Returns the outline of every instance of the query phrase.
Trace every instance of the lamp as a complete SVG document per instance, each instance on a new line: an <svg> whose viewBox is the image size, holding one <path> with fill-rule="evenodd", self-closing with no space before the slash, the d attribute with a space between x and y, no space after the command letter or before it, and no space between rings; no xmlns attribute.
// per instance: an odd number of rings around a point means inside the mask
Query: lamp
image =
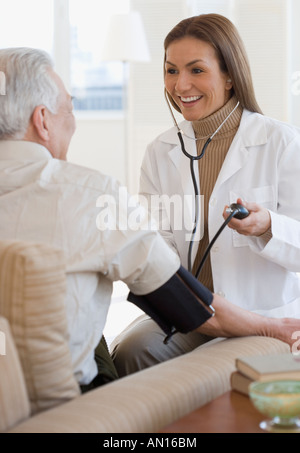
<svg viewBox="0 0 300 453"><path fill-rule="evenodd" d="M111 61L121 61L123 64L123 98L124 120L124 129L125 151L127 162L127 173L126 178L128 183L129 158L128 153L127 133L128 93L128 64L131 62L150 62L150 56L143 24L140 13L136 11L132 11L127 14L117 14L112 16L109 24L107 36L103 47L102 56L102 60Z"/></svg>

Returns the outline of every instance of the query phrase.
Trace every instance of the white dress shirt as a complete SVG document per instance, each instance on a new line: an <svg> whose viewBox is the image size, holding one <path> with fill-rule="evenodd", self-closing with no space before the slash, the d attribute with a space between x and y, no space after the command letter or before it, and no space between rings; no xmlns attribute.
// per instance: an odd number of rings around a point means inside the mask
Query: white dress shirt
<svg viewBox="0 0 300 453"><path fill-rule="evenodd" d="M154 228L149 227L147 216L143 219L143 212L128 195L125 188L120 186L114 179L96 171L53 158L47 149L35 143L23 141L0 141L0 239L15 239L46 243L65 252L67 275L67 288L66 307L70 338L70 346L75 373L79 384L88 384L98 372L94 359L94 350L101 338L106 319L111 297L113 281L123 280L135 294L144 294L153 291L166 282L177 270L180 264L179 259L171 250ZM127 225L127 218L131 218L131 224Z"/></svg>

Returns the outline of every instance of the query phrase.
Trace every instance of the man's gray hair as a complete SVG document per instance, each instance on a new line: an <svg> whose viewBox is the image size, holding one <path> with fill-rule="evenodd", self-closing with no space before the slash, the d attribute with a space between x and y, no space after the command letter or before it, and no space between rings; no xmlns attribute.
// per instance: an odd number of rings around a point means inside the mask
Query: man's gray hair
<svg viewBox="0 0 300 453"><path fill-rule="evenodd" d="M18 139L22 139L27 131L30 119L36 106L43 105L49 109L52 113L56 113L58 100L59 90L56 83L51 76L50 71L53 67L53 62L50 56L43 50L22 47L14 48L0 49L0 70L5 74L6 94L0 96L0 140L9 138Z"/></svg>

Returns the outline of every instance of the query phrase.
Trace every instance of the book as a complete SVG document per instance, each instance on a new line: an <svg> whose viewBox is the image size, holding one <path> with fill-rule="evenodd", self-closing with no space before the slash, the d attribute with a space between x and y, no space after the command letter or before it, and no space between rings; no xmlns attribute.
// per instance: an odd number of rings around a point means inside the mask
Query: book
<svg viewBox="0 0 300 453"><path fill-rule="evenodd" d="M280 380L300 380L300 357L296 356L291 353L286 353L282 354L242 357L236 359L236 369L245 376L253 380L257 381Z"/></svg>
<svg viewBox="0 0 300 453"><path fill-rule="evenodd" d="M230 380L231 385L231 389L239 392L245 395L248 395L248 390L249 386L253 381L254 380L244 375L238 371L234 371L231 375Z"/></svg>

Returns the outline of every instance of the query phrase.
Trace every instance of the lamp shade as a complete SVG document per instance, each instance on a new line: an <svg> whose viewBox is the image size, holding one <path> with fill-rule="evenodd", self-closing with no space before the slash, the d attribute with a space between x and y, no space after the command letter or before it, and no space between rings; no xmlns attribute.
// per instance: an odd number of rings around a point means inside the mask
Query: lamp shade
<svg viewBox="0 0 300 453"><path fill-rule="evenodd" d="M132 11L127 14L117 14L111 17L107 35L101 56L103 60L134 62L150 62L150 55L140 12Z"/></svg>

